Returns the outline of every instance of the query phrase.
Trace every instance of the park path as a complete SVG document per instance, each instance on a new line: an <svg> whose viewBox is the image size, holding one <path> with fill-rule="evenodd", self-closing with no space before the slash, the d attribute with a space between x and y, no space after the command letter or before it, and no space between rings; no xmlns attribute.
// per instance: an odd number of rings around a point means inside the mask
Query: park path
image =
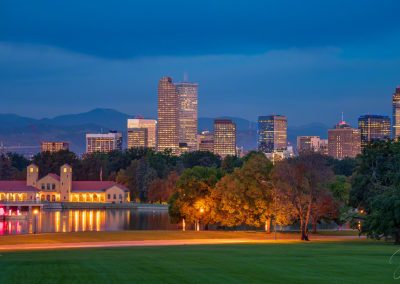
<svg viewBox="0 0 400 284"><path fill-rule="evenodd" d="M269 239L262 240L258 239L247 239L243 238L233 239L191 239L169 240L158 240L124 241L113 241L91 242L52 243L34 243L28 244L6 245L0 245L0 252L24 250L41 250L64 249L96 248L128 247L139 247L162 246L172 246L195 245L206 245L251 243L256 244L279 243L287 243L300 242L297 237L293 238L277 239L279 240ZM359 237L351 236L314 236L312 240L315 241L343 241L355 239Z"/></svg>

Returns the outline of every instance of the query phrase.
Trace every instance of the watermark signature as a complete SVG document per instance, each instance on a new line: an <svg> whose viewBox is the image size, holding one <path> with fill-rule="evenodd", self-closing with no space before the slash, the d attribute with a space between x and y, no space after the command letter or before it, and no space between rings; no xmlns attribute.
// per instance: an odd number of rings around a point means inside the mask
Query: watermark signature
<svg viewBox="0 0 400 284"><path fill-rule="evenodd" d="M395 270L393 273L393 279L396 280L400 279L400 264ZM394 264L394 260L395 256L400 256L399 253L400 253L400 249L398 250L394 253L393 254L390 258L389 260L389 264Z"/></svg>

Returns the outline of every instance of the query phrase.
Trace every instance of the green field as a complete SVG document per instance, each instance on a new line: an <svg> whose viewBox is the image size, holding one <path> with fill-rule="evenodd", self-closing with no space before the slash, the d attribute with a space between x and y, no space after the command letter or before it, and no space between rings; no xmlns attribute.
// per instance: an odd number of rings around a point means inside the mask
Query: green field
<svg viewBox="0 0 400 284"><path fill-rule="evenodd" d="M395 259L395 264L389 264L389 258L399 248L393 245L380 242L362 240L364 241L332 242L327 243L319 242L284 244L253 244L162 247L143 247L95 249L7 252L0 253L0 283L140 283L280 283L284 284L293 283L299 284L304 283L338 283L342 284L369 283L400 283L399 280L393 280L393 273L400 264L400 257Z"/></svg>

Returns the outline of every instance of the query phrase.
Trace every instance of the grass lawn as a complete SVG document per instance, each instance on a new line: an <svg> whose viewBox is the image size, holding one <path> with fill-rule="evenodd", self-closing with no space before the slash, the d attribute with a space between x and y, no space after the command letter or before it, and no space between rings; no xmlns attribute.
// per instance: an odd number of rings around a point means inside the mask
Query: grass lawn
<svg viewBox="0 0 400 284"><path fill-rule="evenodd" d="M400 264L400 256L396 261L396 266L388 263L390 256L399 248L394 245L365 240L354 242L327 243L321 242L282 244L254 244L160 247L148 247L39 251L5 252L0 255L0 283L105 283L263 283L302 284L321 283L325 284L336 283L344 284L369 283L400 283L393 279L393 273Z"/></svg>
<svg viewBox="0 0 400 284"><path fill-rule="evenodd" d="M18 235L0 236L0 245L7 245L32 243L60 243L83 242L110 241L125 241L148 240L164 240L187 239L212 239L216 238L221 239L226 239L245 238L257 240L270 239L274 239L274 233L266 234L265 232L225 231L202 231L198 232L192 231L188 231L184 232L180 231L119 231L117 232L87 232L65 233L53 233L33 235ZM334 236L345 235L355 235L355 231L348 231L334 232L322 232L317 235L330 235ZM280 239L293 238L297 233L278 233L277 236Z"/></svg>

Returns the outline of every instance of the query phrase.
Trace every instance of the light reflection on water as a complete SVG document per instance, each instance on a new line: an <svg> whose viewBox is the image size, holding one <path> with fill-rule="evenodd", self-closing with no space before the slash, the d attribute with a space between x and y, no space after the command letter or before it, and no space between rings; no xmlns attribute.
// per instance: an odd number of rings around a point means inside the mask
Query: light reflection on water
<svg viewBox="0 0 400 284"><path fill-rule="evenodd" d="M70 209L72 210L54 211L43 211L36 215L28 215L26 220L22 220L0 221L0 235L28 234L37 233L64 232L101 231L145 230L172 230L177 229L177 225L170 223L167 211L138 210L136 209L118 209L98 210Z"/></svg>

